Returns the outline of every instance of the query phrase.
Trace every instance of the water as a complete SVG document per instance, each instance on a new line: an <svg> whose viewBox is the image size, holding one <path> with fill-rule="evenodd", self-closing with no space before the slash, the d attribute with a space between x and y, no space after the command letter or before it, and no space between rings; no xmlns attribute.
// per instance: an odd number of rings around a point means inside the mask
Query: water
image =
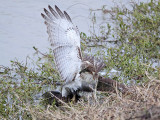
<svg viewBox="0 0 160 120"><path fill-rule="evenodd" d="M48 40L47 42L48 36L46 32L46 27L43 22L44 22L40 15L41 11L42 13L43 11L44 6L45 8L49 5L53 6L56 5L62 10L67 10L67 11L73 20L73 21L78 27L80 31L89 34L89 28L91 24L90 17L90 13L89 9L94 9L102 8L103 5L107 5L106 9L109 9L115 5L115 3L111 0L70 0L66 2L66 0L11 0L0 0L0 55L0 65L10 66L10 60L14 60L16 58L21 61L25 61L27 55L31 55L35 52L32 47L35 46L42 52L47 52L49 47L50 47ZM96 12L97 19L97 23L100 24L102 19L102 14L99 10L99 12ZM121 2L125 4L129 4L129 0L115 0L116 3L120 4ZM146 1L147 3L147 0L143 0Z"/></svg>

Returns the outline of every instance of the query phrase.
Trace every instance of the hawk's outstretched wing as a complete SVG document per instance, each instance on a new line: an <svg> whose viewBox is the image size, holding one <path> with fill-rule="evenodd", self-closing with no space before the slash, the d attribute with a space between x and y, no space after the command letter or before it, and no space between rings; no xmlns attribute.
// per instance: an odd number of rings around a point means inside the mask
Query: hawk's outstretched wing
<svg viewBox="0 0 160 120"><path fill-rule="evenodd" d="M64 11L64 13L56 6L55 5L55 10L50 6L48 6L49 10L49 11L44 8L45 15L43 14L41 14L44 19L45 19L45 23L47 27L47 32L49 36L49 40L53 49L53 51L55 59L56 66L60 74L62 80L66 81L67 82L72 81L76 75L80 70L81 62L82 60L80 46L80 37L79 32L76 26L74 26L71 19L68 14Z"/></svg>
<svg viewBox="0 0 160 120"><path fill-rule="evenodd" d="M89 61L94 67L96 73L100 72L105 66L105 62L101 59L99 59L93 56L90 56L86 54L83 56L83 61Z"/></svg>

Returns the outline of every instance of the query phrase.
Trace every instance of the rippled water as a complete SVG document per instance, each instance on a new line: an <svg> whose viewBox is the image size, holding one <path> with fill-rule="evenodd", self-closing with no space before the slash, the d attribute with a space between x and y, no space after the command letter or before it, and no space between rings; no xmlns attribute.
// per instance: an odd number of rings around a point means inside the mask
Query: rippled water
<svg viewBox="0 0 160 120"><path fill-rule="evenodd" d="M31 55L35 52L34 51L32 47L35 46L42 52L46 52L49 47L49 43L47 42L48 36L46 32L46 27L43 23L43 19L41 18L40 13L43 12L43 8L48 6L49 5L53 6L56 5L61 9L67 11L73 20L73 21L78 27L80 31L90 34L89 33L88 31L91 24L89 17L90 17L90 13L89 9L95 9L100 8L104 5L108 5L107 6L108 9L114 6L116 4L111 0L70 0L66 2L66 0L0 0L0 65L7 65L7 67L10 63L10 60L14 60L16 58L21 61L24 61L27 55ZM96 12L97 20L100 23L102 19L102 13L100 12ZM121 2L125 4L129 4L129 0L113 0L117 2L116 3L120 4ZM146 2L148 1L146 0L142 0ZM138 3L138 0L134 0L137 1Z"/></svg>

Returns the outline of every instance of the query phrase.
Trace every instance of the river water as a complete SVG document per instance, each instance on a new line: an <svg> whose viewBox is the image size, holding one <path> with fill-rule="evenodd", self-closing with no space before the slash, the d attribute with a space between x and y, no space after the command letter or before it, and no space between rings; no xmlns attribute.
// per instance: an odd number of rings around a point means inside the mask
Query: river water
<svg viewBox="0 0 160 120"><path fill-rule="evenodd" d="M43 22L44 22L40 14L44 11L43 10L44 6L45 8L49 5L53 6L56 5L62 10L66 10L69 14L73 20L73 21L78 27L80 31L89 34L89 30L92 23L91 24L90 15L90 11L89 9L95 10L100 8L104 5L106 5L106 8L109 9L114 6L117 5L123 4L128 5L130 4L129 0L75 0L21 0L0 0L0 65L10 66L10 60L14 60L16 57L19 61L23 61L25 60L27 55L31 56L35 52L32 47L34 46L38 48L42 52L47 52L49 47L50 47L48 40L48 36L46 32L46 27ZM96 12L97 22L99 25L102 21L103 17L102 12L98 11ZM142 1L146 2L149 0L144 0ZM139 2L139 0L134 1Z"/></svg>

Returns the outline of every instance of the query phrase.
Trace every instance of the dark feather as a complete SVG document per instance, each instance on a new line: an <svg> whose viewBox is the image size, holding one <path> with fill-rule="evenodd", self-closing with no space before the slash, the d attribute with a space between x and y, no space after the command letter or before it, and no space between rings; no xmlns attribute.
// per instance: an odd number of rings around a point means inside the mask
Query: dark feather
<svg viewBox="0 0 160 120"><path fill-rule="evenodd" d="M41 16L48 22L52 23L52 20L47 17L47 16L42 13L41 12Z"/></svg>
<svg viewBox="0 0 160 120"><path fill-rule="evenodd" d="M105 66L105 64L103 60L93 57L95 56L90 56L86 54L85 54L83 58L83 61L88 61L93 64L95 68L95 72L97 73L101 71Z"/></svg>
<svg viewBox="0 0 160 120"><path fill-rule="evenodd" d="M58 15L50 5L48 7L51 13L58 19L60 17Z"/></svg>
<svg viewBox="0 0 160 120"><path fill-rule="evenodd" d="M51 16L53 16L49 11L44 8L44 11L49 18L53 20L53 17Z"/></svg>
<svg viewBox="0 0 160 120"><path fill-rule="evenodd" d="M57 12L60 16L62 18L64 18L65 17L61 10L55 5L55 8Z"/></svg>
<svg viewBox="0 0 160 120"><path fill-rule="evenodd" d="M68 12L64 11L64 14L68 21L72 23L72 21L70 17L67 13Z"/></svg>
<svg viewBox="0 0 160 120"><path fill-rule="evenodd" d="M83 56L83 61L88 61L94 65L94 56L90 56L86 54Z"/></svg>
<svg viewBox="0 0 160 120"><path fill-rule="evenodd" d="M44 23L45 23L48 27L49 23L45 21ZM47 29L48 29L48 28L47 27Z"/></svg>
<svg viewBox="0 0 160 120"><path fill-rule="evenodd" d="M78 55L79 59L83 60L82 59L82 55L81 51L79 47L77 47L78 51Z"/></svg>
<svg viewBox="0 0 160 120"><path fill-rule="evenodd" d="M96 66L96 73L100 72L105 66L105 65L104 61L101 61L99 65Z"/></svg>

